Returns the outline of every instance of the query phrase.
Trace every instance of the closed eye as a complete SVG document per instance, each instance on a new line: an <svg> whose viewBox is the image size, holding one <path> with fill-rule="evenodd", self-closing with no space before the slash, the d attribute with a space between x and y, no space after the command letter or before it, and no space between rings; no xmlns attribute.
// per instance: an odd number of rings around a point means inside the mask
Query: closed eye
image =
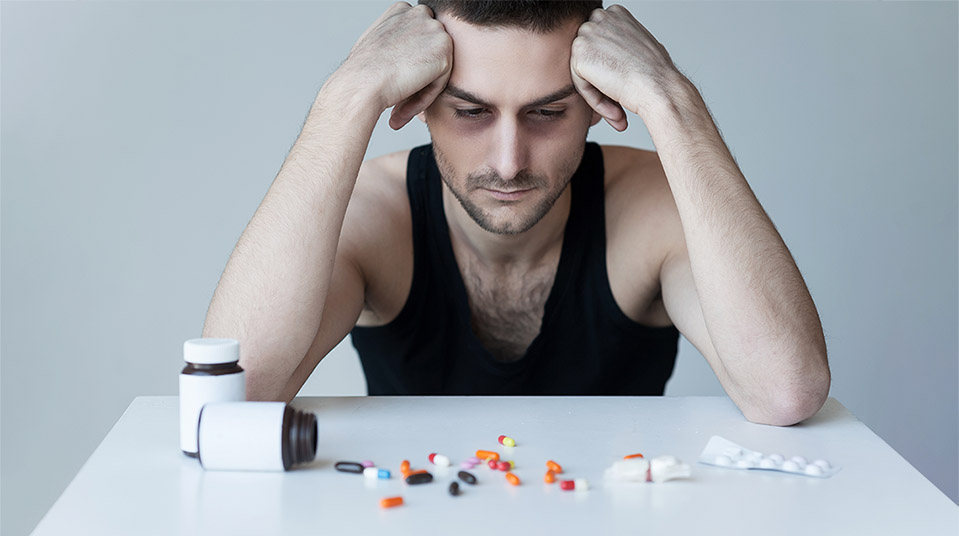
<svg viewBox="0 0 959 536"><path fill-rule="evenodd" d="M489 112L484 108L470 108L468 109L455 109L454 116L467 119L480 119L485 117Z"/></svg>

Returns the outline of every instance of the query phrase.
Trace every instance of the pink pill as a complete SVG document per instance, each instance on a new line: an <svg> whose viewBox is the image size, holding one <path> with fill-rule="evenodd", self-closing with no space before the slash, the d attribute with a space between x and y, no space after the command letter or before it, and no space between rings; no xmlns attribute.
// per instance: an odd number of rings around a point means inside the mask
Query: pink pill
<svg viewBox="0 0 959 536"><path fill-rule="evenodd" d="M464 469L472 469L477 465L473 463L468 460L466 461L461 462L460 467Z"/></svg>
<svg viewBox="0 0 959 536"><path fill-rule="evenodd" d="M472 457L471 457L467 460L475 465L479 464L482 460L474 456Z"/></svg>
<svg viewBox="0 0 959 536"><path fill-rule="evenodd" d="M369 460L364 460L366 461L361 462L361 465L365 468L372 467L376 466L374 462Z"/></svg>

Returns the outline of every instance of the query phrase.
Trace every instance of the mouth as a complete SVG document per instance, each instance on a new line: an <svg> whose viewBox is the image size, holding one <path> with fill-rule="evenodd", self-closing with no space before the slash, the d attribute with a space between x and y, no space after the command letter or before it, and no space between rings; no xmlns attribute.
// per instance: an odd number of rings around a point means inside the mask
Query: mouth
<svg viewBox="0 0 959 536"><path fill-rule="evenodd" d="M517 201L523 198L523 197L534 189L515 190L511 191L505 191L486 189L486 191L490 193L491 196L498 200L505 201Z"/></svg>

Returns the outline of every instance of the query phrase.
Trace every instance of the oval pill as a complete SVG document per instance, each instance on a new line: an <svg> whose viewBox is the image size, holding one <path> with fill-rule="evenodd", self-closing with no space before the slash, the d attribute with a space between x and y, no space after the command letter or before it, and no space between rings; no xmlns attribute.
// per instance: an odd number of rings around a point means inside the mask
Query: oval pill
<svg viewBox="0 0 959 536"><path fill-rule="evenodd" d="M365 468L374 467L375 465L375 463L369 460L366 460L360 463Z"/></svg>
<svg viewBox="0 0 959 536"><path fill-rule="evenodd" d="M555 482L556 478L555 473L551 470L547 470L547 471L544 476L544 482L550 484Z"/></svg>
<svg viewBox="0 0 959 536"><path fill-rule="evenodd" d="M473 463L468 460L461 462L460 467L463 469L470 469L474 468L476 464Z"/></svg>
<svg viewBox="0 0 959 536"><path fill-rule="evenodd" d="M488 467L494 470L498 468L498 463L495 459L490 459L487 463Z"/></svg>
<svg viewBox="0 0 959 536"><path fill-rule="evenodd" d="M401 505L403 504L403 496L395 496L397 497L382 498L379 505L383 508L389 508Z"/></svg>
<svg viewBox="0 0 959 536"><path fill-rule="evenodd" d="M339 471L343 472L347 472L359 474L363 473L365 468L360 463L354 462L341 461L334 464L334 468Z"/></svg>
<svg viewBox="0 0 959 536"><path fill-rule="evenodd" d="M460 491L458 482L453 481L448 488L449 490L450 495L455 496L459 495Z"/></svg>
<svg viewBox="0 0 959 536"><path fill-rule="evenodd" d="M509 471L511 468L509 463L504 461L501 461L497 463L497 467L496 468L501 471Z"/></svg>
<svg viewBox="0 0 959 536"><path fill-rule="evenodd" d="M550 460L546 462L546 464L547 468L558 474L563 472L562 468L559 464L552 460Z"/></svg>
<svg viewBox="0 0 959 536"><path fill-rule="evenodd" d="M468 484L475 485L477 481L476 477L472 474L466 471L461 471L458 473L458 477Z"/></svg>
<svg viewBox="0 0 959 536"><path fill-rule="evenodd" d="M413 472L408 475L405 480L407 484L419 484L431 482L433 478L432 474L423 470L422 472Z"/></svg>
<svg viewBox="0 0 959 536"><path fill-rule="evenodd" d="M500 457L499 453L491 451L483 450L476 450L476 457L482 460L487 460L492 459L499 462Z"/></svg>
<svg viewBox="0 0 959 536"><path fill-rule="evenodd" d="M509 447L514 447L515 445L515 441L511 438L504 435L500 435L498 438L498 442L503 445Z"/></svg>
<svg viewBox="0 0 959 536"><path fill-rule="evenodd" d="M507 472L505 476L509 483L513 485L513 486L517 486L521 484L519 477L514 474L511 472Z"/></svg>

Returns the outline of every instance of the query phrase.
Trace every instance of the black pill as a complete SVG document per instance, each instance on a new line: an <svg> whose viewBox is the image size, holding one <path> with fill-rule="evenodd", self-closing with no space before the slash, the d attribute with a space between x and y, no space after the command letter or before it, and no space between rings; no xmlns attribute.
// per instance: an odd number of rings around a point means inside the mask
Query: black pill
<svg viewBox="0 0 959 536"><path fill-rule="evenodd" d="M458 474L459 478L468 484L475 485L477 481L476 477L472 474L466 471L460 471Z"/></svg>
<svg viewBox="0 0 959 536"><path fill-rule="evenodd" d="M405 479L408 484L419 484L431 482L433 478L432 474L428 472L421 473L417 473L411 474Z"/></svg>
<svg viewBox="0 0 959 536"><path fill-rule="evenodd" d="M450 484L449 489L449 493L454 496L456 496L460 493L459 484L455 481Z"/></svg>
<svg viewBox="0 0 959 536"><path fill-rule="evenodd" d="M364 468L361 463L343 461L335 463L334 468L339 471L343 472L356 473L363 474Z"/></svg>

